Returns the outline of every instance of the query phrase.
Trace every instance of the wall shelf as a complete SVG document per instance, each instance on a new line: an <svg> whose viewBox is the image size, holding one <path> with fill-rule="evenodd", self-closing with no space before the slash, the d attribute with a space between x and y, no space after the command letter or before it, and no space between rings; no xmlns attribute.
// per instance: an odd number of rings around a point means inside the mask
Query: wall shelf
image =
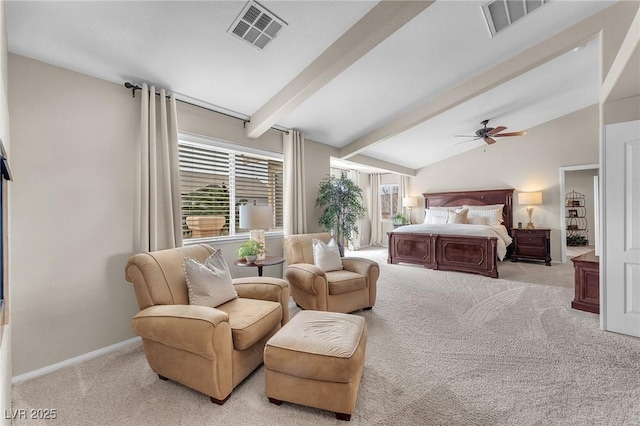
<svg viewBox="0 0 640 426"><path fill-rule="evenodd" d="M567 246L585 246L589 245L588 232L588 222L586 218L586 206L585 195L574 191L565 194L566 231L566 240Z"/></svg>

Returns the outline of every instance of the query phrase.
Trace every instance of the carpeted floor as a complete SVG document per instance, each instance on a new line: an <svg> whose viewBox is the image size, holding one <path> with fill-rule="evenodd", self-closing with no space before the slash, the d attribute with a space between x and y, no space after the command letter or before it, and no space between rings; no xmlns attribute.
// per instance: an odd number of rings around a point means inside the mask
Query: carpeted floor
<svg viewBox="0 0 640 426"><path fill-rule="evenodd" d="M355 313L366 318L369 331L365 368L352 425L640 425L640 339L599 331L599 316L570 309L573 292L573 271L570 265L553 264L550 268L536 263L499 263L500 280L464 274L435 271L407 265L387 265L385 250L363 250L356 254L376 259L381 266L377 303L373 310ZM262 366L238 387L224 406L213 405L205 396L175 383L162 381L148 368L139 344L135 344L110 354L15 385L13 391L13 409L57 409L56 424L65 425L327 425L349 424L335 419L332 413L286 403L276 406L269 403L264 392L264 374ZM14 425L47 424L41 420L14 420ZM291 311L294 316L299 310L292 303ZM545 284L527 284L522 279Z"/></svg>

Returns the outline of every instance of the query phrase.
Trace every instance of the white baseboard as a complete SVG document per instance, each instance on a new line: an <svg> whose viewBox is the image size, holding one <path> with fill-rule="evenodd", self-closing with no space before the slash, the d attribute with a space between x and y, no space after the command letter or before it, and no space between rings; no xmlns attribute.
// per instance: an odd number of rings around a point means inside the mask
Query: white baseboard
<svg viewBox="0 0 640 426"><path fill-rule="evenodd" d="M122 342L121 342L87 353L77 356L55 364L35 370L16 376L12 377L12 384L14 384L46 374L50 373L59 369L78 364L85 361L92 359L104 354L117 350L121 348L141 341L141 337L135 337Z"/></svg>

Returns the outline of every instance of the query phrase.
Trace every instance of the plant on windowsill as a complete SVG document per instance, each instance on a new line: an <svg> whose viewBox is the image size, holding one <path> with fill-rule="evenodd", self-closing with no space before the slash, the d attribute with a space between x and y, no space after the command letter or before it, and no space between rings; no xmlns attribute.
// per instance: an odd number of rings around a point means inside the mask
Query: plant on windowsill
<svg viewBox="0 0 640 426"><path fill-rule="evenodd" d="M247 263L252 263L256 261L258 255L266 253L266 251L263 243L255 240L250 239L240 244L238 251L239 258L245 258Z"/></svg>
<svg viewBox="0 0 640 426"><path fill-rule="evenodd" d="M392 222L394 226L400 226L409 224L409 220L408 220L407 216L401 213L398 213L391 217Z"/></svg>
<svg viewBox="0 0 640 426"><path fill-rule="evenodd" d="M322 212L319 219L319 224L323 226L326 231L332 234L338 245L341 256L344 256L344 241L353 241L354 235L358 233L357 222L365 217L365 209L363 205L362 189L355 184L352 180L343 175L339 178L334 176L330 176L321 181L315 206L323 208Z"/></svg>

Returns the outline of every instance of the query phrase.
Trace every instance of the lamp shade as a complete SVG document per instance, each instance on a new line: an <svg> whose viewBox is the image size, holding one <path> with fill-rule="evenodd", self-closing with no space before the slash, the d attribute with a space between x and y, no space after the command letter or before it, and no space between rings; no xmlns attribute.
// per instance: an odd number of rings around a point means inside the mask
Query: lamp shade
<svg viewBox="0 0 640 426"><path fill-rule="evenodd" d="M518 204L523 205L537 205L542 204L542 192L531 192L527 193L518 193Z"/></svg>
<svg viewBox="0 0 640 426"><path fill-rule="evenodd" d="M273 223L273 214L271 206L245 205L241 205L239 208L239 226L243 229L269 229Z"/></svg>
<svg viewBox="0 0 640 426"><path fill-rule="evenodd" d="M416 207L418 204L418 199L415 197L403 197L402 199L402 203L403 207Z"/></svg>

